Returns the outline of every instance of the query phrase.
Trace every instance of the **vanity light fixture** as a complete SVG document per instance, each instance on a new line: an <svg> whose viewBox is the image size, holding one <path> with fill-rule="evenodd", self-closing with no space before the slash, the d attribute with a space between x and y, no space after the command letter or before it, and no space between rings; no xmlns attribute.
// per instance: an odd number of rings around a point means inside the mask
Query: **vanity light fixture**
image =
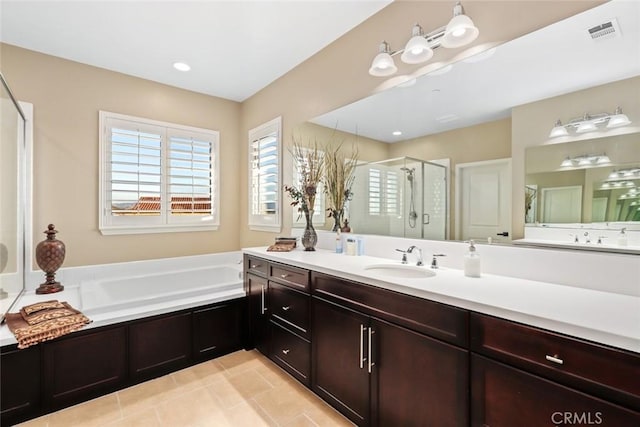
<svg viewBox="0 0 640 427"><path fill-rule="evenodd" d="M627 169L614 170L610 173L608 177L608 181L613 181L623 179L623 180L630 179L640 179L640 168L631 168Z"/></svg>
<svg viewBox="0 0 640 427"><path fill-rule="evenodd" d="M479 31L468 16L464 14L461 3L457 2L453 10L453 17L447 25L425 34L421 26L416 23L412 29L412 36L406 44L404 48L397 51L391 51L389 44L384 40L379 47L379 52L373 60L369 71L369 75L380 77L390 76L397 72L397 68L392 57L400 54L403 62L409 64L417 64L426 62L434 56L434 49L439 47L456 48L464 46L472 42L478 37Z"/></svg>
<svg viewBox="0 0 640 427"><path fill-rule="evenodd" d="M623 114L621 108L617 107L614 113L604 113L590 114L586 113L581 117L570 120L567 124L563 125L561 121L557 120L549 135L550 138L552 138L569 135L569 131L573 131L577 133L584 133L598 130L600 125L606 124L607 129L624 126L631 124L631 122L627 116Z"/></svg>
<svg viewBox="0 0 640 427"><path fill-rule="evenodd" d="M606 165L611 162L610 158L605 154L600 155L584 155L573 157L566 157L561 163L560 167L578 167L601 166Z"/></svg>

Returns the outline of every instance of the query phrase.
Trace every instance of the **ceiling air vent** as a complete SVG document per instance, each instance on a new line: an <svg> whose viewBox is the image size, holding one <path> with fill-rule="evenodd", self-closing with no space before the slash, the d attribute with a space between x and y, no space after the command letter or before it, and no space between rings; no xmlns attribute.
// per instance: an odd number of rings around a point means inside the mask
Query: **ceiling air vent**
<svg viewBox="0 0 640 427"><path fill-rule="evenodd" d="M618 37L621 35L617 21L614 17L613 19L588 29L588 33L592 40L603 40Z"/></svg>

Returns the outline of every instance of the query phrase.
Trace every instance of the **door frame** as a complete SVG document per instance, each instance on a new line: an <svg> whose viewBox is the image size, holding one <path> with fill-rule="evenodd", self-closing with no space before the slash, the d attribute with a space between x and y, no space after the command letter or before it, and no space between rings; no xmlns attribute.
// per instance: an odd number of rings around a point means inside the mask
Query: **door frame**
<svg viewBox="0 0 640 427"><path fill-rule="evenodd" d="M497 165L503 164L507 166L507 174L511 181L511 185L513 184L512 163L512 158L502 158L500 159L490 160L456 164L455 169L455 234L455 240L461 240L462 230L462 214L461 210L462 202L462 179L460 179L464 170L476 167L484 166ZM509 236L512 236L513 219L511 214L511 220L508 225ZM513 204L512 200L510 204L512 213ZM507 193L511 195L512 191Z"/></svg>

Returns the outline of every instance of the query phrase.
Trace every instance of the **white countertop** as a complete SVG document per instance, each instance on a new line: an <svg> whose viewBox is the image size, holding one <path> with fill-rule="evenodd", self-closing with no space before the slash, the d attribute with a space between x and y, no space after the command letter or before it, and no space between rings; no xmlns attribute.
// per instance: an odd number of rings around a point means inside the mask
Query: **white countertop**
<svg viewBox="0 0 640 427"><path fill-rule="evenodd" d="M217 291L210 294L177 299L172 301L143 305L131 308L116 310L105 313L93 314L88 317L93 321L80 330L84 330L142 318L215 303L232 299L244 297L246 292L240 287L233 290ZM17 312L21 307L41 301L56 300L68 302L73 308L82 309L80 297L79 286L65 286L65 290L57 293L38 295L33 291L27 292L21 296L14 306L12 312ZM5 323L0 328L0 346L15 344L17 341Z"/></svg>
<svg viewBox="0 0 640 427"><path fill-rule="evenodd" d="M537 281L494 275L483 274L481 278L465 277L462 270L439 268L434 277L398 279L364 268L369 265L378 264L401 263L386 259L367 256L349 256L324 250L308 252L299 249L289 252L267 252L265 247L242 249L245 253L307 269L404 293L562 333L592 341L640 353L640 298L632 296Z"/></svg>

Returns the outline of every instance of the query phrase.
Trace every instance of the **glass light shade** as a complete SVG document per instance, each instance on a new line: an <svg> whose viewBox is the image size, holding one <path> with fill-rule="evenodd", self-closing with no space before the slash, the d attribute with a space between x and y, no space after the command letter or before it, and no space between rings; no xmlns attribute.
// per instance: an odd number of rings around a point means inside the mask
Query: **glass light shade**
<svg viewBox="0 0 640 427"><path fill-rule="evenodd" d="M609 179L615 179L619 177L619 173L616 171L614 171L609 174Z"/></svg>
<svg viewBox="0 0 640 427"><path fill-rule="evenodd" d="M568 131L567 130L562 124L560 120L557 120L549 135L550 139L551 138L563 136L567 136L568 135Z"/></svg>
<svg viewBox="0 0 640 427"><path fill-rule="evenodd" d="M420 35L414 35L407 43L401 56L402 61L408 64L417 64L425 62L429 60L433 57L434 53L426 39Z"/></svg>
<svg viewBox="0 0 640 427"><path fill-rule="evenodd" d="M568 157L567 158L563 160L560 166L563 167L572 167L573 165L573 164L572 160Z"/></svg>
<svg viewBox="0 0 640 427"><path fill-rule="evenodd" d="M454 16L446 26L445 33L441 40L441 45L446 48L455 48L464 46L474 41L479 36L479 31L470 18L462 13L462 8L458 3L454 9Z"/></svg>
<svg viewBox="0 0 640 427"><path fill-rule="evenodd" d="M607 164L611 162L610 158L605 154L603 155L598 157L596 163L597 165Z"/></svg>
<svg viewBox="0 0 640 427"><path fill-rule="evenodd" d="M610 117L608 122L606 126L608 128L613 128L630 124L631 122L628 117L624 114L623 114L621 109L618 107L615 112L615 114Z"/></svg>
<svg viewBox="0 0 640 427"><path fill-rule="evenodd" d="M588 166L592 164L591 159L590 159L587 157L583 157L579 160L578 165L579 166Z"/></svg>
<svg viewBox="0 0 640 427"><path fill-rule="evenodd" d="M583 133L587 132L594 131L598 128L597 127L593 122L589 121L585 121L580 123L577 127L576 132L579 133Z"/></svg>
<svg viewBox="0 0 640 427"><path fill-rule="evenodd" d="M397 68L395 64L393 59L389 53L385 52L380 52L382 53L377 54L373 61L370 69L369 70L369 75L381 77L389 76L397 72Z"/></svg>

